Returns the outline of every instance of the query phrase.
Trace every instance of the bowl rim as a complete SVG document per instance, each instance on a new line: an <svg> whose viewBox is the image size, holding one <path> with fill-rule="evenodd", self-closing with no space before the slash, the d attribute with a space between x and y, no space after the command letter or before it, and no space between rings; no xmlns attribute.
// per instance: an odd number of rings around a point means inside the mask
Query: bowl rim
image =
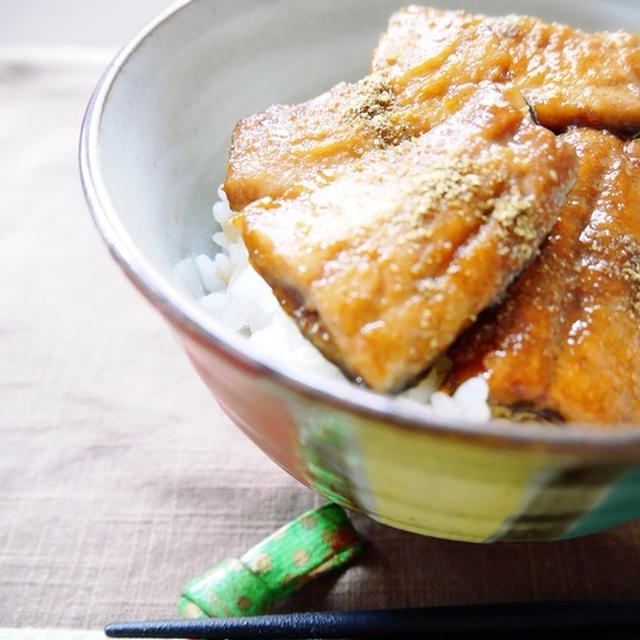
<svg viewBox="0 0 640 640"><path fill-rule="evenodd" d="M224 326L193 301L187 302L183 293L148 260L121 222L104 181L100 157L100 130L111 91L121 72L142 45L164 24L198 0L178 0L150 21L116 55L102 74L93 91L83 116L78 150L80 177L85 198L94 223L113 257L139 291L176 327L198 343L234 365L271 380L292 392L365 419L373 419L390 429L402 429L508 447L523 447L570 455L575 454L614 461L634 459L640 457L640 428L627 425L603 427L580 424L557 428L536 421L505 425L503 421L477 422L426 415L420 407L397 403L387 396L295 369L250 353L241 336Z"/></svg>

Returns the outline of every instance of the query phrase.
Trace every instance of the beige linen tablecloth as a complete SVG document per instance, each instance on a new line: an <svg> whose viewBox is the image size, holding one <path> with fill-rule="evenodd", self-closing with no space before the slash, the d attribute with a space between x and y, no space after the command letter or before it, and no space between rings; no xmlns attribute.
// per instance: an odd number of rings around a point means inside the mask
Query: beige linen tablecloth
<svg viewBox="0 0 640 640"><path fill-rule="evenodd" d="M0 609L0 627L99 627L109 620L173 616L180 585L222 557L239 555L280 525L322 501L271 463L228 421L196 377L172 334L111 261L91 222L83 200L76 167L77 139L83 108L107 58L90 52L0 52ZM346 571L320 579L282 604L282 610L378 607L541 599L630 596L640 593L640 525L632 524L593 537L561 543L478 546L429 539L398 532L356 516L355 523L369 542L359 561Z"/></svg>

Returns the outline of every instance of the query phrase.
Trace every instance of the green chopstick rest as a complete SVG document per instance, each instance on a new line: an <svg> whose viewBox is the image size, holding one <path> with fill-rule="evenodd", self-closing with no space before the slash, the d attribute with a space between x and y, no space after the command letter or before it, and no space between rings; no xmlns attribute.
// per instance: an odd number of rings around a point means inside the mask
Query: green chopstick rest
<svg viewBox="0 0 640 640"><path fill-rule="evenodd" d="M350 561L362 546L361 540L343 509L335 504L329 504L320 508L306 512L274 533L244 554L240 559L226 558L201 575L188 582L183 589L178 605L179 616L186 618L227 617L257 615L268 611L273 602L285 596L315 577Z"/></svg>

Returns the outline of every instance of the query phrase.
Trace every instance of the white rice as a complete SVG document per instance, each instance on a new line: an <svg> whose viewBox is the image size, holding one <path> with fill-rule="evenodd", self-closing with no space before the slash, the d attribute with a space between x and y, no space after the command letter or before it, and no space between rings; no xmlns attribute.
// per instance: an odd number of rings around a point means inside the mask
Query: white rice
<svg viewBox="0 0 640 640"><path fill-rule="evenodd" d="M231 212L224 192L221 188L218 193L220 200L213 205L213 216L220 229L212 237L219 250L213 257L203 254L183 260L174 269L174 277L200 300L201 304L219 320L232 329L245 335L253 349L274 361L286 359L287 364L341 381L348 385L353 384L307 340L301 335L294 322L281 308L270 288L248 262L248 254L238 230L228 222ZM419 384L396 396L396 402L418 404L425 412L443 417L487 422L490 418L490 410L487 403L488 388L485 380L479 377L470 379L461 385L452 396L437 390L446 370L446 360L442 359L436 363Z"/></svg>

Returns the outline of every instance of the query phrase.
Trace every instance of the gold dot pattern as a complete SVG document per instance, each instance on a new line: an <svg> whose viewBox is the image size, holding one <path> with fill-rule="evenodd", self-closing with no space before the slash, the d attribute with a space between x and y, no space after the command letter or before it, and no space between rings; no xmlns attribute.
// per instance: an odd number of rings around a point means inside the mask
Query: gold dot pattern
<svg viewBox="0 0 640 640"><path fill-rule="evenodd" d="M317 525L317 520L313 515L310 514L303 516L300 520L301 525L306 529L314 529Z"/></svg>
<svg viewBox="0 0 640 640"><path fill-rule="evenodd" d="M335 534L336 533L332 530L326 529L328 530L323 531L322 536L323 542L329 546L332 546L334 540Z"/></svg>
<svg viewBox="0 0 640 640"><path fill-rule="evenodd" d="M310 559L310 555L305 549L301 548L294 551L293 556L293 561L296 566L301 567L307 564Z"/></svg>
<svg viewBox="0 0 640 640"><path fill-rule="evenodd" d="M258 554L250 563L250 568L258 574L263 574L267 572L271 569L273 565L273 561L271 557L268 553L263 552Z"/></svg>
<svg viewBox="0 0 640 640"><path fill-rule="evenodd" d="M184 617L220 617L257 615L268 610L271 604L289 593L317 575L347 562L360 548L360 540L343 509L333 503L308 512L286 525L251 549L240 558L226 558L202 575L185 585L179 607L180 614ZM188 601L194 602L196 606L189 606Z"/></svg>

